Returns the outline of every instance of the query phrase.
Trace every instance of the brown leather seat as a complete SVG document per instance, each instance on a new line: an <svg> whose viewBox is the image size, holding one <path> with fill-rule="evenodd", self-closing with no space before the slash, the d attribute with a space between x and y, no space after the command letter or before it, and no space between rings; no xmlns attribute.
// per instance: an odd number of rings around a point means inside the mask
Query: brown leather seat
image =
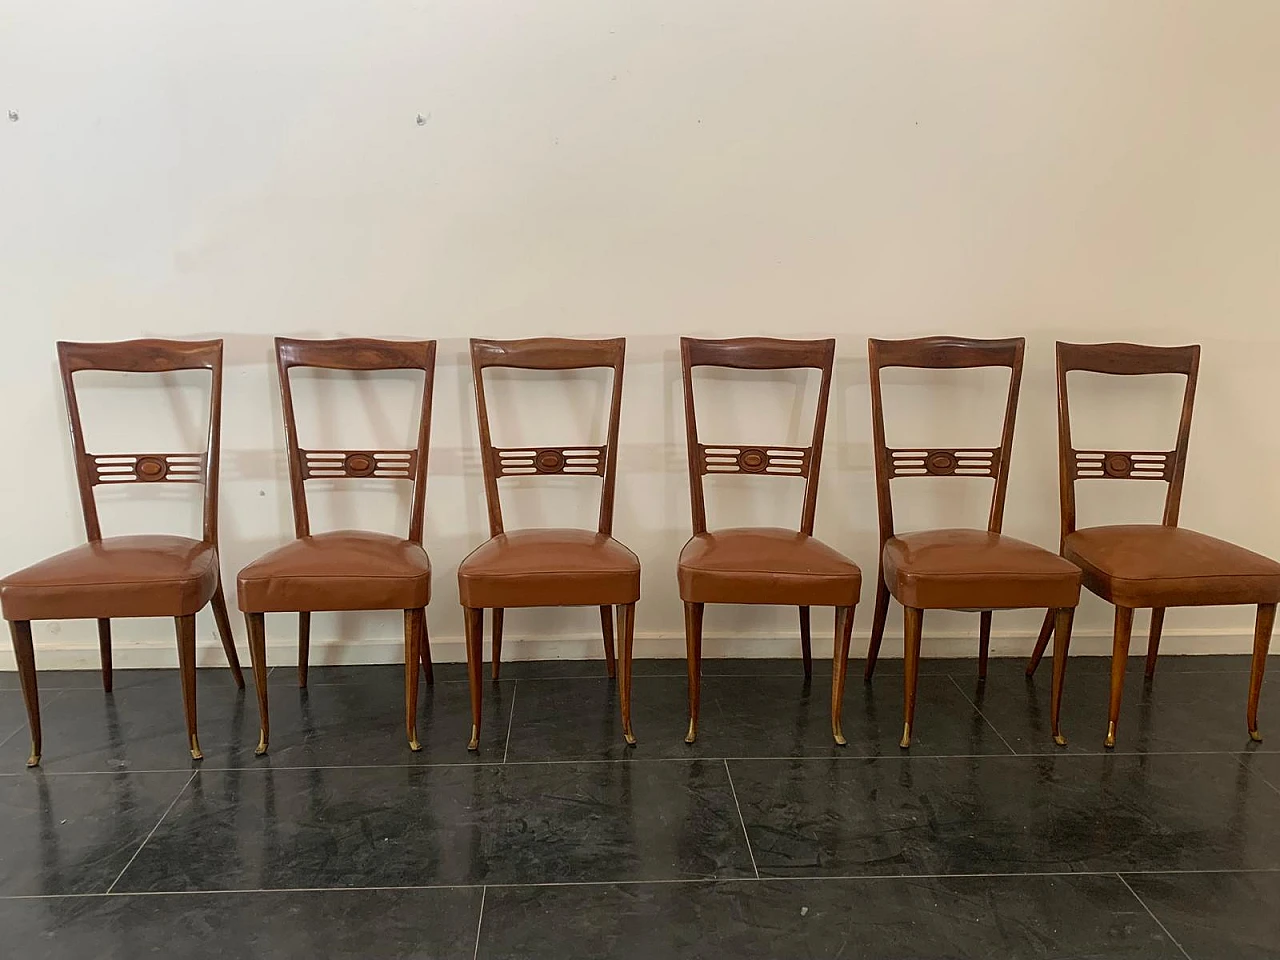
<svg viewBox="0 0 1280 960"><path fill-rule="evenodd" d="M807 606L855 606L860 596L861 572L855 563L813 536L784 528L729 528L696 534L680 552L677 571L680 596L687 603L742 603L747 596L753 603Z"/></svg>
<svg viewBox="0 0 1280 960"><path fill-rule="evenodd" d="M1135 609L1151 608L1146 664L1147 678L1154 676L1167 607L1227 604L1257 604L1246 722L1252 740L1261 740L1256 715L1280 592L1280 564L1242 547L1178 526L1200 354L1200 346L1158 347L1123 343L1075 344L1058 342L1056 349L1062 555L1080 566L1086 587L1115 605L1108 727L1104 746L1115 746ZM1161 374L1180 376L1185 380L1176 440L1173 450L1135 451L1083 449L1073 446L1067 377L1073 370L1129 379ZM1076 482L1106 480L1147 481L1167 484L1162 524L1124 524L1077 529ZM1055 637L1053 707L1055 729L1068 645L1046 618L1027 673L1032 675L1051 637Z"/></svg>
<svg viewBox="0 0 1280 960"><path fill-rule="evenodd" d="M554 528L508 530L486 541L461 562L457 572L461 605L476 608L588 605L594 606L636 602L640 595L640 562L634 553L614 538L593 530Z"/></svg>
<svg viewBox="0 0 1280 960"><path fill-rule="evenodd" d="M861 573L857 565L813 536L821 459L835 351L835 340L789 340L755 337L712 340L681 338L683 392L691 502L692 536L681 551L677 565L679 591L685 607L689 718L685 742L694 743L698 732L704 611L706 603L793 605L798 608L804 677L812 677L811 606L835 607L834 627L831 726L834 743L845 745L841 723L848 654L855 608L860 596ZM700 442L695 406L693 373L696 367L781 371L818 370L820 378L809 446L795 447L773 444L707 444ZM804 481L804 490L799 529L760 527L708 529L704 477L714 474L739 474Z"/></svg>
<svg viewBox="0 0 1280 960"><path fill-rule="evenodd" d="M421 750L416 728L420 664L429 684L433 680L425 609L431 594L431 565L423 546L425 494L436 349L436 341L390 341L370 339L300 340L276 337L275 346L287 448L295 538L243 567L238 576L238 601L245 616L255 671L260 720L259 756L268 750L270 729L268 694L265 613L292 612L298 613L298 684L307 687L312 611L403 610L405 638L405 730L411 751ZM312 450L300 446L289 373L295 367L347 371L409 371L423 374L423 389L417 417L417 446L406 450ZM312 534L306 494L307 480L336 482L346 479L407 481L412 489L407 539L362 529Z"/></svg>
<svg viewBox="0 0 1280 960"><path fill-rule="evenodd" d="M640 566L636 555L612 537L618 442L625 350L625 339L590 340L536 338L521 340L471 340L471 359L490 538L463 560L458 570L459 599L463 605L473 726L468 748L478 750L482 715L484 609L492 610L492 677L500 676L505 609L509 607L598 606L608 677L617 678L623 738L630 746L635 744L630 709L635 606L640 594ZM491 368L547 371L612 370L612 386L606 437L602 445L495 447L486 400L484 370ZM499 482L506 477L534 478L539 476L590 477L602 480L597 530L551 528L504 530ZM615 656L614 607L622 648L620 657Z"/></svg>
<svg viewBox="0 0 1280 960"><path fill-rule="evenodd" d="M906 606L924 609L984 610L1037 607L1054 608L1075 606L1079 600L1081 576L1077 566L1042 548L1011 537L983 530L963 529L944 529L895 535L883 547L883 576L893 596Z"/></svg>
<svg viewBox="0 0 1280 960"><path fill-rule="evenodd" d="M1184 528L1150 524L1105 526L1079 529L1063 538L1063 555L1082 569L1089 589L1110 602L1129 608L1157 608L1200 605L1280 603L1280 563L1231 543Z"/></svg>
<svg viewBox="0 0 1280 960"><path fill-rule="evenodd" d="M94 619L99 618L184 616L198 613L213 597L218 585L217 549L213 544L183 537L158 535L108 537L67 550L17 572L0 581L0 605L6 620Z"/></svg>
<svg viewBox="0 0 1280 960"><path fill-rule="evenodd" d="M219 566L217 542L219 452L223 341L176 341L145 339L113 343L58 343L57 348L87 542L18 571L0 581L0 609L10 625L32 740L28 766L40 763L42 739L32 620L96 619L98 629L103 689L109 693L113 686L111 619L121 617L174 617L188 742L192 759L202 759L197 732L195 647L197 611L211 604L218 633L236 684L243 689L244 681L228 617ZM181 371L209 371L211 384L206 445L202 452L161 454L88 453L78 405L74 374L87 370L147 374ZM102 536L95 494L97 486L116 486L121 492L154 483L200 484L203 488L202 538L162 535Z"/></svg>
<svg viewBox="0 0 1280 960"><path fill-rule="evenodd" d="M431 565L424 547L411 541L371 531L343 530L302 537L275 549L244 567L238 575L238 597L240 609L249 612L282 612L411 609L427 606L431 593Z"/></svg>
<svg viewBox="0 0 1280 960"><path fill-rule="evenodd" d="M986 678L994 610L1044 607L1066 642L1080 591L1080 569L1048 550L1002 534L1012 444L1025 348L1024 339L985 340L945 337L930 337L910 340L869 340L869 357L880 530L882 545L875 611L864 676L870 681L878 658L891 596L904 606L904 727L901 747L910 747L915 707L924 610L949 609L979 612L979 677ZM919 446L892 448L886 444L881 372L888 367L948 370L1008 367L1009 383L1000 446L943 449ZM988 478L994 481L987 529L945 529L899 534L894 531L891 484L895 481L932 477ZM1051 706L1053 734L1059 740L1056 692Z"/></svg>

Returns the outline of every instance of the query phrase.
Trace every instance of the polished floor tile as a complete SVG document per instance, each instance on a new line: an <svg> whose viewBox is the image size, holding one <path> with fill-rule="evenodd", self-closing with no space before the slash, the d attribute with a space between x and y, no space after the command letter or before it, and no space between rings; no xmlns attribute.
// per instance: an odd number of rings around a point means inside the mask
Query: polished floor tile
<svg viewBox="0 0 1280 960"><path fill-rule="evenodd" d="M729 766L760 874L787 876L885 875L1251 868L1280 866L1280 835L1271 826L1280 816L1280 796L1228 754L1033 758L921 758L854 761L731 761Z"/></svg>
<svg viewBox="0 0 1280 960"><path fill-rule="evenodd" d="M118 891L255 889L706 878L751 875L751 862L723 762L502 765L201 772L121 879Z"/></svg>
<svg viewBox="0 0 1280 960"><path fill-rule="evenodd" d="M730 881L696 885L674 884L540 888L490 888L487 892L477 957L486 960L573 960L606 956L626 960L717 958L913 958L923 960L1081 958L1182 958L1182 954L1117 877L1060 877L838 880L828 881Z"/></svg>
<svg viewBox="0 0 1280 960"><path fill-rule="evenodd" d="M1280 914L1274 907L1280 900L1280 872L1249 873L1153 874L1126 876L1127 882L1192 960L1277 960L1280 956Z"/></svg>
<svg viewBox="0 0 1280 960"><path fill-rule="evenodd" d="M299 893L190 894L59 898L0 902L0 923L8 955L26 960L129 960L151 956L201 960L310 960L320 957L330 960L472 960L482 893L479 888L387 891L330 891Z"/></svg>
<svg viewBox="0 0 1280 960"><path fill-rule="evenodd" d="M0 777L0 813L4 826L0 833L0 897L92 893L106 893L188 781L190 773L169 773L48 776L34 772Z"/></svg>

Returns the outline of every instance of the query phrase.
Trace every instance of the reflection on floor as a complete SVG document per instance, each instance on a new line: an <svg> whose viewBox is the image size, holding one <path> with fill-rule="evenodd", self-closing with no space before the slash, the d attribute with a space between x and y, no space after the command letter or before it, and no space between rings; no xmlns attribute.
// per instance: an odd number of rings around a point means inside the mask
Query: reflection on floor
<svg viewBox="0 0 1280 960"><path fill-rule="evenodd" d="M1264 744L1250 744L1244 721L1248 658L1165 658L1149 684L1134 658L1115 752L1104 751L1107 662L1073 658L1063 715L1070 746L1055 749L1048 734L1048 669L1028 683L1020 661L995 660L983 684L972 661L936 660L923 664L913 749L901 752L901 665L886 661L869 688L852 662L845 708L846 749L833 746L829 731L829 664L806 685L797 661L706 661L699 743L686 746L684 661L638 661L634 683L636 749L623 745L615 691L599 662L508 663L503 681L487 684L481 752L465 750L470 723L466 677L460 665L437 665L437 684L422 689L419 755L408 752L401 725L401 667L312 668L310 691L298 691L291 669L272 674L272 751L255 758L257 707L219 670L200 673L201 765L185 754L179 681L172 671L117 671L114 695L103 694L94 673L43 674L44 767L27 772L23 703L12 674L0 675L0 918L6 956L36 958L420 958L829 958L1280 957L1280 751L1280 677L1263 694Z"/></svg>

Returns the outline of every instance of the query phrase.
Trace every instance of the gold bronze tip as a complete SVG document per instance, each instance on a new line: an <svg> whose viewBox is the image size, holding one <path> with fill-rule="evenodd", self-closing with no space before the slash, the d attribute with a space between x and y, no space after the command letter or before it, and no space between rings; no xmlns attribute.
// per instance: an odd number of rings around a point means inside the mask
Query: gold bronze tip
<svg viewBox="0 0 1280 960"><path fill-rule="evenodd" d="M191 737L191 755L193 760L201 760L204 758L200 748L197 737L193 734Z"/></svg>
<svg viewBox="0 0 1280 960"><path fill-rule="evenodd" d="M267 739L265 731L260 731L260 740L255 750L255 755L259 756L264 755L267 751Z"/></svg>
<svg viewBox="0 0 1280 960"><path fill-rule="evenodd" d="M409 747L412 752L419 752L422 748L420 743L417 738L416 731L409 737Z"/></svg>
<svg viewBox="0 0 1280 960"><path fill-rule="evenodd" d="M1067 741L1066 737L1060 734L1054 734L1053 739L1054 743L1058 746L1067 746Z"/></svg>
<svg viewBox="0 0 1280 960"><path fill-rule="evenodd" d="M32 749L26 764L30 768L39 766L41 759L41 754L34 744L32 744Z"/></svg>
<svg viewBox="0 0 1280 960"><path fill-rule="evenodd" d="M629 746L634 746L638 743L633 733L629 731L624 731L624 739Z"/></svg>
<svg viewBox="0 0 1280 960"><path fill-rule="evenodd" d="M833 738L835 743L840 746L847 746L847 741L840 727L837 725L833 727Z"/></svg>
<svg viewBox="0 0 1280 960"><path fill-rule="evenodd" d="M903 734L900 743L901 748L906 749L910 747L911 743L911 727L910 723L904 723Z"/></svg>
<svg viewBox="0 0 1280 960"><path fill-rule="evenodd" d="M471 735L471 738L468 745L468 750L477 752L479 743L478 736L478 727L473 724Z"/></svg>
<svg viewBox="0 0 1280 960"><path fill-rule="evenodd" d="M1250 732L1250 737L1253 742L1262 742L1263 738L1259 730L1257 729L1251 729Z"/></svg>
<svg viewBox="0 0 1280 960"><path fill-rule="evenodd" d="M1104 742L1104 745L1109 748L1114 748L1116 741L1115 733L1116 727L1114 722L1109 722L1107 735Z"/></svg>
<svg viewBox="0 0 1280 960"><path fill-rule="evenodd" d="M696 722L691 718L689 722L687 733L685 738L685 742L691 744L695 742L697 734Z"/></svg>

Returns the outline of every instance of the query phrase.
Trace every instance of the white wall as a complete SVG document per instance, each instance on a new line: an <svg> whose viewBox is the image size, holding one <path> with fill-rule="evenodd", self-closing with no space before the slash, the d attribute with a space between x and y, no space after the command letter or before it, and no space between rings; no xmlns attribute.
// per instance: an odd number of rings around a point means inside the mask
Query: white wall
<svg viewBox="0 0 1280 960"><path fill-rule="evenodd" d="M1053 548L1058 532L1051 364L1054 339L1203 343L1201 386L1183 514L1185 524L1279 555L1280 391L1274 372L1280 287L1280 116L1280 5L1264 0L905 3L736 0L301 3L0 0L0 112L0 182L0 320L4 325L0 442L12 453L0 479L0 568L18 568L82 538L54 364L54 340L221 336L228 342L222 536L225 575L292 534L270 345L272 335L434 337L441 341L427 527L437 584L429 618L437 658L461 656L455 565L486 533L464 342L468 336L629 336L617 531L645 563L641 654L682 653L673 563L689 527L678 387L677 335L837 335L840 351L817 529L874 575L876 536L865 363L866 336L1026 334L1030 346L1005 530ZM904 376L889 395L902 442L993 443L999 384ZM190 392L159 401L117 385L91 403L97 449L174 446L199 433ZM346 443L405 439L412 384L396 382L303 401L315 436ZM1096 439L1159 449L1173 433L1168 383L1088 384ZM783 380L764 390L723 391L712 439L789 440L804 424L767 406L810 394ZM508 617L510 656L597 652L595 611L532 611ZM714 652L793 651L794 611L723 608L707 617ZM582 442L599 416L526 382L512 441ZM317 618L318 660L396 657L397 617ZM1244 649L1252 614L1237 607L1172 613L1167 649ZM195 529L195 510L178 493L145 489L146 504L108 502L107 529ZM906 523L982 520L976 487L907 484ZM45 665L93 663L97 649L88 623L39 626L38 655ZM1157 517L1156 485L1111 485L1109 499L1085 496L1085 520ZM778 482L725 491L713 517L790 520ZM119 624L120 664L173 661L170 623ZM594 507L557 484L540 503L520 492L515 519L591 518ZM976 616L929 615L927 653L971 651ZM373 494L321 510L332 523L391 522L404 501ZM1078 619L1078 650L1108 650L1109 610L1087 597ZM1001 649L1026 651L1037 615L1000 614ZM292 622L274 619L274 657L291 659ZM866 633L872 592L866 587L858 625Z"/></svg>

